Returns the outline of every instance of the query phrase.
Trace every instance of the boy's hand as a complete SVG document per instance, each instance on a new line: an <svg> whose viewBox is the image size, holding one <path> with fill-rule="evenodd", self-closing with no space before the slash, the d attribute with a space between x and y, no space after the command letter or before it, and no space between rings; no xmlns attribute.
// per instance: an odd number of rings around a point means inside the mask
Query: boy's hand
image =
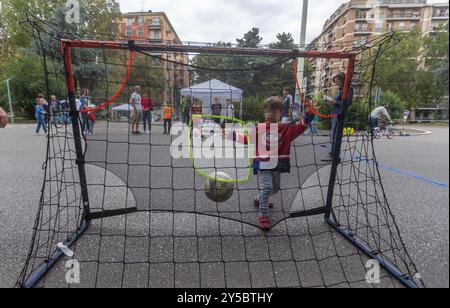
<svg viewBox="0 0 450 308"><path fill-rule="evenodd" d="M333 98L326 95L323 97L323 100L327 102L328 102L333 105L336 104L336 100L333 99Z"/></svg>
<svg viewBox="0 0 450 308"><path fill-rule="evenodd" d="M5 128L7 124L7 115L5 111L0 107L0 128Z"/></svg>

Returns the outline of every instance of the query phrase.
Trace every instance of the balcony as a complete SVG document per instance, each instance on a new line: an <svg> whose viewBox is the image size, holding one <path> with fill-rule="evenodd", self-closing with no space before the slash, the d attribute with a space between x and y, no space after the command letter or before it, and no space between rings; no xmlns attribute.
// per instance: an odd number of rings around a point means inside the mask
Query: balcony
<svg viewBox="0 0 450 308"><path fill-rule="evenodd" d="M390 13L387 17L388 20L420 20L421 18L420 13L416 12L418 13Z"/></svg>
<svg viewBox="0 0 450 308"><path fill-rule="evenodd" d="M368 35L372 34L372 30L368 27L363 27L365 28L355 28L354 33L356 35Z"/></svg>
<svg viewBox="0 0 450 308"><path fill-rule="evenodd" d="M438 12L433 12L433 14L432 18L435 19L443 19L441 20L449 19L449 12L447 11L448 12L442 11L436 11Z"/></svg>

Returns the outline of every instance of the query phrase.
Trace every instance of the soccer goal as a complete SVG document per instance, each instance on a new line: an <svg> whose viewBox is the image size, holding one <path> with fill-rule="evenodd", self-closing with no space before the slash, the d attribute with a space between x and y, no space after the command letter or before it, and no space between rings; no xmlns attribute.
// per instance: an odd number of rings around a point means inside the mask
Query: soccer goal
<svg viewBox="0 0 450 308"><path fill-rule="evenodd" d="M46 98L55 95L66 104L59 112L69 115L71 120L59 125L50 124L42 190L29 251L17 287L351 287L368 286L397 287L424 287L406 248L385 193L368 124L378 57L395 43L389 35L379 36L361 46L353 42L336 46L311 46L307 50L241 46L229 44L182 44L116 37L77 37L69 33L60 33L44 21L31 17L21 25L32 34L42 57L47 87ZM268 119L283 128L264 135L265 140L282 139L285 149L275 166L281 175L268 184L261 172L255 172L255 143L250 136ZM263 108L268 98L285 103L278 124L277 113ZM273 188L273 194L263 208L261 193L265 184ZM267 227L261 228L261 214L269 218ZM304 70L297 65L300 58L305 60ZM335 97L341 105L336 112Z"/></svg>

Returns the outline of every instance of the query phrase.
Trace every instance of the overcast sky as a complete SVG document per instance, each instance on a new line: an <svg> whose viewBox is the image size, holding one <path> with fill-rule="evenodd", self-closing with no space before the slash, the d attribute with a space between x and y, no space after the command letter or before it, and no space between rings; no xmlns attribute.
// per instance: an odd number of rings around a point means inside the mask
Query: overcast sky
<svg viewBox="0 0 450 308"><path fill-rule="evenodd" d="M122 12L141 11L144 3L144 10L162 11L166 13L183 41L212 42L222 41L233 42L254 26L259 27L265 44L276 40L276 34L282 32L289 32L293 34L298 44L300 36L300 23L302 0L143 0L119 0ZM311 41L320 33L325 22L334 11L347 0L311 0L309 5L307 35L307 42ZM428 0L428 3L447 2L443 0Z"/></svg>

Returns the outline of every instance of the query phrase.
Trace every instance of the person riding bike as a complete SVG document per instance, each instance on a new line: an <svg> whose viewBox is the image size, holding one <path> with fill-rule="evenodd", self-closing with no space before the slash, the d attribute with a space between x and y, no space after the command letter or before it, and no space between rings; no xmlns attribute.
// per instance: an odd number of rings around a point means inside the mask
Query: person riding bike
<svg viewBox="0 0 450 308"><path fill-rule="evenodd" d="M370 117L370 130L372 135L375 128L380 127L380 124L382 124L385 122L389 123L393 123L388 111L389 105L388 103L383 103L383 104L372 111Z"/></svg>

